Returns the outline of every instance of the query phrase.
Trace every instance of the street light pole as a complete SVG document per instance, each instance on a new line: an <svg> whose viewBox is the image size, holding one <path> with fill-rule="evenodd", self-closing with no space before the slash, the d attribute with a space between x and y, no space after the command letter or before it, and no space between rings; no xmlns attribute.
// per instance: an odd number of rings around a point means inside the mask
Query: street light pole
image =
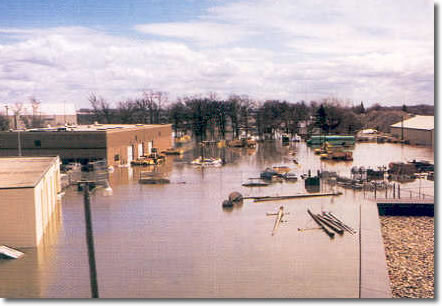
<svg viewBox="0 0 442 306"><path fill-rule="evenodd" d="M89 181L83 182L84 194L84 204L85 216L86 236L88 252L89 266L90 278L90 282L91 292L92 298L99 298L99 297L96 266L93 235L92 226L92 217L90 205Z"/></svg>

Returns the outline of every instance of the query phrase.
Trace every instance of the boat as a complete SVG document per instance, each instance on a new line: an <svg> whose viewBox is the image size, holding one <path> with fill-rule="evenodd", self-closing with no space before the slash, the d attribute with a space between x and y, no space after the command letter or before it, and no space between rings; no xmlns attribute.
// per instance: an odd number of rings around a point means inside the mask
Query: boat
<svg viewBox="0 0 442 306"><path fill-rule="evenodd" d="M263 179L268 180L272 180L273 177L277 176L281 175L280 174L271 168L266 168L265 170L260 173L260 178Z"/></svg>
<svg viewBox="0 0 442 306"><path fill-rule="evenodd" d="M201 156L191 162L192 165L204 167L219 167L223 164L221 159L220 158L214 159L216 158L202 158Z"/></svg>
<svg viewBox="0 0 442 306"><path fill-rule="evenodd" d="M269 183L263 181L259 178L253 179L255 178L250 178L248 182L242 184L242 186L247 187L264 187L269 185Z"/></svg>

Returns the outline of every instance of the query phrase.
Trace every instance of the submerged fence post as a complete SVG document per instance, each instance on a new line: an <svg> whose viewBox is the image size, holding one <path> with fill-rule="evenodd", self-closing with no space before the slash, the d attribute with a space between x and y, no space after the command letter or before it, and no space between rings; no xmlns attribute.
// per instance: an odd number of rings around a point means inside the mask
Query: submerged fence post
<svg viewBox="0 0 442 306"><path fill-rule="evenodd" d="M377 187L375 182L374 187L374 197L376 200Z"/></svg>
<svg viewBox="0 0 442 306"><path fill-rule="evenodd" d="M88 254L89 263L90 281L91 292L92 298L99 298L96 267L94 244L92 225L92 218L90 205L89 182L84 182L84 201L85 217L86 235Z"/></svg>
<svg viewBox="0 0 442 306"><path fill-rule="evenodd" d="M397 197L396 196L396 186L394 182L393 184L393 198Z"/></svg>
<svg viewBox="0 0 442 306"><path fill-rule="evenodd" d="M400 200L400 184L398 184L398 197Z"/></svg>

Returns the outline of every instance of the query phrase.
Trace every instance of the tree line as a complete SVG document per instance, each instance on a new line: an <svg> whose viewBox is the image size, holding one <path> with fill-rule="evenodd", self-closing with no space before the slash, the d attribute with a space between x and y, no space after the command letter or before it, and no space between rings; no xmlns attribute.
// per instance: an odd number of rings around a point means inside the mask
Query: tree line
<svg viewBox="0 0 442 306"><path fill-rule="evenodd" d="M163 124L168 123L172 124L175 135L190 133L200 140L213 140L237 138L248 135L254 135L263 138L272 138L277 133L286 133L290 135L301 134L344 134L351 135L364 128L372 128L385 132L389 132L389 126L408 117L410 113L428 115L434 115L434 106L426 105L404 106L392 106L388 107L377 104L366 108L362 102L355 106L349 102L334 98L328 98L317 101L308 102L303 101L269 100L261 102L252 99L246 95L230 95L227 99L222 99L215 94L187 96L177 98L174 102L169 101L167 93L161 91L147 90L137 97L123 100L113 107L109 101L102 97L92 93L88 98L91 108L80 110L78 117L78 124L90 124L94 122L105 124ZM43 124L33 117L20 119L29 127L39 127ZM0 115L0 130L8 130L11 121ZM31 96L31 103L33 107L37 100ZM15 120L20 116L14 115Z"/></svg>
<svg viewBox="0 0 442 306"><path fill-rule="evenodd" d="M91 94L89 101L92 108L90 116L80 123L91 123L92 120L101 123L118 123L129 124L134 123L157 124L171 123L176 135L191 133L199 140L213 140L237 138L244 135L254 135L264 138L272 138L277 132L293 135L302 131L303 133L340 134L352 135L364 128L372 128L388 132L390 125L408 117L407 107L383 107L378 104L365 108L363 102L354 107L347 101L334 98L328 98L317 101L306 102L302 101L292 102L284 100L269 100L262 102L255 101L246 95L231 95L225 99L221 99L215 94L188 96L177 98L175 102L170 102L165 92L149 90L144 92L140 97L119 102L115 108L111 108L110 104L102 97ZM414 106L408 108L423 112L429 112L428 107L424 105L422 107Z"/></svg>

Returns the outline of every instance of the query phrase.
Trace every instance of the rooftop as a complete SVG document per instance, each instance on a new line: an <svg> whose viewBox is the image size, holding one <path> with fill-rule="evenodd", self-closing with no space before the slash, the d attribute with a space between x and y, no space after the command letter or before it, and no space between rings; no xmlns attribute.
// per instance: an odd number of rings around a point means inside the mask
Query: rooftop
<svg viewBox="0 0 442 306"><path fill-rule="evenodd" d="M28 129L24 132L58 132L62 131L71 132L82 132L105 131L109 131L120 130L125 129L125 130L129 129L152 128L163 126L167 125L151 124L91 124L89 125L75 125L71 126L67 125L50 127L44 128L38 128Z"/></svg>
<svg viewBox="0 0 442 306"><path fill-rule="evenodd" d="M14 112L18 112L23 116L39 114L37 115L76 115L75 105L70 103L42 103L38 105L34 111L33 104L27 103L23 104L2 104L0 108L0 113L5 114L6 112L6 108L8 108L8 114L13 116Z"/></svg>
<svg viewBox="0 0 442 306"><path fill-rule="evenodd" d="M434 116L425 116L417 115L413 117L405 120L404 120L402 125L402 121L398 121L400 122L391 125L391 127L400 128L404 127L405 128L417 129L428 130L433 130L434 128Z"/></svg>
<svg viewBox="0 0 442 306"><path fill-rule="evenodd" d="M19 188L33 187L36 186L46 172L57 159L57 157L7 157L5 158L0 158L0 189Z"/></svg>

